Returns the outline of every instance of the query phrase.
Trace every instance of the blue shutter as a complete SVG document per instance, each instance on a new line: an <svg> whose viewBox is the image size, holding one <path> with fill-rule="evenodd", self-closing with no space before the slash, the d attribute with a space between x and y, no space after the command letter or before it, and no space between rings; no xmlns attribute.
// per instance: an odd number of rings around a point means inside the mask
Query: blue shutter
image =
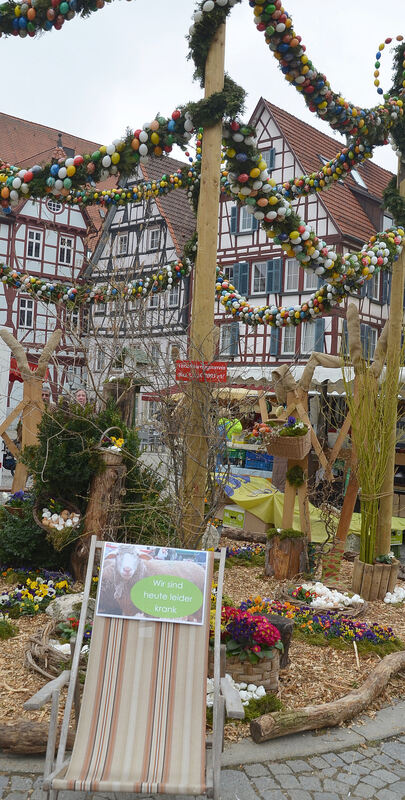
<svg viewBox="0 0 405 800"><path fill-rule="evenodd" d="M365 287L365 293L366 295L369 299L373 299L373 290L372 292L373 282L371 278L370 280L366 282Z"/></svg>
<svg viewBox="0 0 405 800"><path fill-rule="evenodd" d="M267 152L269 153L267 161L268 165L268 170L273 170L275 165L275 156L276 152L274 147L273 147L268 151Z"/></svg>
<svg viewBox="0 0 405 800"><path fill-rule="evenodd" d="M235 321L230 324L231 329L230 344L230 356L237 356L239 352L239 323Z"/></svg>
<svg viewBox="0 0 405 800"><path fill-rule="evenodd" d="M239 271L238 290L241 295L245 297L249 291L249 263L245 261L239 263Z"/></svg>
<svg viewBox="0 0 405 800"><path fill-rule="evenodd" d="M238 292L239 290L239 281L240 269L240 265L238 262L233 265L233 273L232 284L235 288Z"/></svg>
<svg viewBox="0 0 405 800"><path fill-rule="evenodd" d="M361 323L360 328L360 334L362 350L363 358L368 360L369 342L369 327L366 323Z"/></svg>
<svg viewBox="0 0 405 800"><path fill-rule="evenodd" d="M325 283L325 281L323 277L322 276L318 276L318 289L322 287Z"/></svg>
<svg viewBox="0 0 405 800"><path fill-rule="evenodd" d="M387 304L390 305L391 295L391 289L392 277L392 273L388 273L387 275L388 281Z"/></svg>
<svg viewBox="0 0 405 800"><path fill-rule="evenodd" d="M366 282L361 286L360 293L360 297L363 298L366 296L367 290L367 284Z"/></svg>
<svg viewBox="0 0 405 800"><path fill-rule="evenodd" d="M259 223L257 219L252 214L252 231L256 231L258 228Z"/></svg>
<svg viewBox="0 0 405 800"><path fill-rule="evenodd" d="M381 271L382 287L382 304L386 304L388 302L389 282L389 277L388 272L384 271L382 273Z"/></svg>
<svg viewBox="0 0 405 800"><path fill-rule="evenodd" d="M231 234L236 234L237 230L237 215L238 211L237 206L232 206L231 211L231 215L230 230Z"/></svg>
<svg viewBox="0 0 405 800"><path fill-rule="evenodd" d="M324 342L325 322L326 321L322 318L316 320L315 325L315 333L314 352L324 352Z"/></svg>
<svg viewBox="0 0 405 800"><path fill-rule="evenodd" d="M347 355L349 352L348 331L347 322L346 318L343 321L343 325L341 337L341 351L342 353Z"/></svg>
<svg viewBox="0 0 405 800"><path fill-rule="evenodd" d="M271 327L270 348L270 355L277 356L279 351L279 346L281 329L278 327Z"/></svg>
<svg viewBox="0 0 405 800"><path fill-rule="evenodd" d="M267 261L266 294L276 293L280 293L282 290L282 284L281 286L282 277L281 273L282 269L282 258L276 258Z"/></svg>

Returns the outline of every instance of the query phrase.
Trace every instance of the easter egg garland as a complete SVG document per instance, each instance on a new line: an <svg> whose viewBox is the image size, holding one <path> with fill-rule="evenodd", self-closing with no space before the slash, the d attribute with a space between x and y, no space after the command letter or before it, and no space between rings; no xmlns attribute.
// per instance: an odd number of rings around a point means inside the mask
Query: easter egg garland
<svg viewBox="0 0 405 800"><path fill-rule="evenodd" d="M291 207L291 202L303 196L322 191L348 175L353 167L370 157L375 146L387 143L390 135L400 150L405 142L403 111L405 67L403 44L397 48L394 87L374 109L361 109L333 91L325 76L314 67L280 0L250 0L257 29L262 32L287 81L302 95L310 110L348 137L347 144L333 159L316 172L277 185L269 176L266 165L257 149L254 129L235 118L224 123L222 191L253 214L267 234L290 256L297 258L301 265L323 277L326 283L305 302L292 308L251 307L217 268L216 295L227 312L247 324L295 325L322 315L380 270L389 270L401 251L405 238L403 227L393 228L370 239L360 252L341 256L319 238ZM244 91L227 77L223 93L174 111L168 120L158 115L154 120L90 154L55 160L50 164L23 169L0 162L0 204L7 214L22 198L52 196L72 205L120 205L156 197L178 188L187 188L189 200L195 208L198 201L202 135L200 129L195 161L171 175L163 175L160 180L145 180L135 186L101 191L94 184L112 175L130 175L138 164L150 156L159 157L171 152L174 143L185 149L197 125L211 124L223 115L237 117L243 105ZM183 258L142 279L133 280L127 284L99 286L80 284L76 287L32 277L4 265L0 266L0 278L5 284L29 293L45 302L74 304L108 302L121 298L129 300L168 289L188 275L195 257L195 238L186 248ZM34 37L39 30L60 29L64 21L78 14L85 16L104 6L104 1L71 0L57 4L55 0L29 0L22 5L10 1L0 9L0 33ZM194 14L194 23L189 33L190 54L196 66L196 76L204 83L205 62L212 37L238 0L202 0Z"/></svg>

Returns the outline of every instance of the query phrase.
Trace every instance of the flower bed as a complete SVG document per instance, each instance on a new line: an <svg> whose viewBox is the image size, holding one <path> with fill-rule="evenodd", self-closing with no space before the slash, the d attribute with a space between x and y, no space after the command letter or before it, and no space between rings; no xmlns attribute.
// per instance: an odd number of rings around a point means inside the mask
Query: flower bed
<svg viewBox="0 0 405 800"><path fill-rule="evenodd" d="M249 546L235 547L226 547L226 567L230 567L236 565L251 566L260 566L264 565L265 549L264 545L247 545Z"/></svg>
<svg viewBox="0 0 405 800"><path fill-rule="evenodd" d="M43 571L39 573L27 570L20 570L16 571L12 568L8 568L0 574L7 583L15 578L20 581L17 586L9 591L5 590L0 595L0 610L13 618L23 615L33 615L39 613L43 613L54 597L64 595L71 592L71 576Z"/></svg>
<svg viewBox="0 0 405 800"><path fill-rule="evenodd" d="M288 596L291 597L291 601L300 604L310 605L313 610L352 608L358 606L363 606L366 602L358 595L349 595L347 592L343 593L335 589L330 589L320 582L304 584L287 591Z"/></svg>

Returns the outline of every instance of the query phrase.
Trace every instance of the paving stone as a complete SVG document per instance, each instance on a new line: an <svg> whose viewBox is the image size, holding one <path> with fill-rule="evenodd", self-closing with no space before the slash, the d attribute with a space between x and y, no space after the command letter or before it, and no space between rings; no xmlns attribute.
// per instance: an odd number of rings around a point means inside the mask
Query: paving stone
<svg viewBox="0 0 405 800"><path fill-rule="evenodd" d="M282 762L277 762L273 764L268 764L269 769L275 776L276 778L278 775L285 774L292 774L292 771L290 767L286 763Z"/></svg>
<svg viewBox="0 0 405 800"><path fill-rule="evenodd" d="M382 788L388 783L380 778L373 775L368 775L364 776L363 776L362 780L366 783L376 788L377 789Z"/></svg>
<svg viewBox="0 0 405 800"><path fill-rule="evenodd" d="M275 790L271 790L267 791L262 794L263 800L288 800L289 795L287 793L283 792L279 789ZM238 800L245 800L242 795ZM235 800L234 796L231 800ZM221 800L223 800L222 795L221 796Z"/></svg>
<svg viewBox="0 0 405 800"><path fill-rule="evenodd" d="M253 764L248 764L244 766L244 770L248 777L253 777L268 776L269 772L268 768L262 763L257 763Z"/></svg>
<svg viewBox="0 0 405 800"><path fill-rule="evenodd" d="M376 766L375 759L373 758L365 758L358 762L357 761L357 765L361 766L366 770L368 774L373 772L375 770Z"/></svg>
<svg viewBox="0 0 405 800"><path fill-rule="evenodd" d="M257 789L262 793L266 790L273 789L278 789L279 785L278 784L273 776L264 776L262 777L253 778L252 780Z"/></svg>
<svg viewBox="0 0 405 800"><path fill-rule="evenodd" d="M324 791L329 792L337 792L346 796L349 790L347 784L343 783L336 779L332 780L327 778L323 783L323 787Z"/></svg>
<svg viewBox="0 0 405 800"><path fill-rule="evenodd" d="M340 771L338 777L339 781L349 786L356 786L359 781L361 776L357 775L359 774L354 774L350 772L348 772Z"/></svg>
<svg viewBox="0 0 405 800"><path fill-rule="evenodd" d="M77 792L69 790L64 790L59 792L58 796L58 800L89 800L89 796L87 792Z"/></svg>
<svg viewBox="0 0 405 800"><path fill-rule="evenodd" d="M317 769L322 769L330 767L330 764L322 757L317 756L312 758L311 757L308 761L308 762L311 766Z"/></svg>
<svg viewBox="0 0 405 800"><path fill-rule="evenodd" d="M337 769L333 767L329 767L316 772L321 778L330 778L336 775L337 771Z"/></svg>
<svg viewBox="0 0 405 800"><path fill-rule="evenodd" d="M349 751L340 752L339 754L340 758L344 760L347 764L351 764L356 762L362 759L364 756L357 751L353 750L349 750Z"/></svg>
<svg viewBox="0 0 405 800"><path fill-rule="evenodd" d="M276 779L280 784L283 789L299 788L300 785L297 779L294 775L284 774L280 774L276 776Z"/></svg>
<svg viewBox="0 0 405 800"><path fill-rule="evenodd" d="M24 790L24 792L16 791L11 791L11 792L4 795L3 795L6 800L27 800L27 794ZM63 798L60 799L63 800Z"/></svg>
<svg viewBox="0 0 405 800"><path fill-rule="evenodd" d="M3 790L9 783L9 779L8 775L0 775L0 790Z"/></svg>
<svg viewBox="0 0 405 800"><path fill-rule="evenodd" d="M395 783L393 783L390 787L390 788L397 796L398 798L398 794L401 798L405 798L405 781L399 781Z"/></svg>
<svg viewBox="0 0 405 800"><path fill-rule="evenodd" d="M290 800L312 800L311 795L307 792L302 790L302 789L297 790L291 789L293 790L289 790L288 796Z"/></svg>
<svg viewBox="0 0 405 800"><path fill-rule="evenodd" d="M361 781L352 791L353 796L361 798L361 800L369 800L367 799L375 797L375 787L369 785Z"/></svg>
<svg viewBox="0 0 405 800"><path fill-rule="evenodd" d="M285 762L290 766L294 773L307 772L311 772L312 768L308 762L298 759L294 760L289 760Z"/></svg>
<svg viewBox="0 0 405 800"><path fill-rule="evenodd" d="M352 773L361 776L368 774L370 774L370 770L368 768L364 767L363 767L361 763L358 763L351 765L350 770Z"/></svg>
<svg viewBox="0 0 405 800"><path fill-rule="evenodd" d="M398 800L398 794L396 794L392 791L389 789L381 789L378 793L377 791L376 797L379 800Z"/></svg>
<svg viewBox="0 0 405 800"><path fill-rule="evenodd" d="M314 800L341 800L337 794L336 793L324 792L319 792L321 793L316 792L314 795Z"/></svg>
<svg viewBox="0 0 405 800"><path fill-rule="evenodd" d="M405 744L399 742L393 741L388 742L384 742L382 745L382 751L403 764L405 764Z"/></svg>
<svg viewBox="0 0 405 800"><path fill-rule="evenodd" d="M11 781L11 789L14 790L21 790L21 791L25 790L27 791L33 788L33 780L30 778L19 776L12 776Z"/></svg>
<svg viewBox="0 0 405 800"><path fill-rule="evenodd" d="M231 769L227 769L221 771L221 788L220 792L221 800L235 800L237 797L240 800L259 800L259 796L243 771Z"/></svg>
<svg viewBox="0 0 405 800"><path fill-rule="evenodd" d="M381 768L383 769L374 770L371 774L376 777L381 779L385 783L391 784L394 781L400 780L399 779L396 774L391 771Z"/></svg>
<svg viewBox="0 0 405 800"><path fill-rule="evenodd" d="M322 784L320 778L316 775L300 775L299 778L300 785L306 790L322 790Z"/></svg>
<svg viewBox="0 0 405 800"><path fill-rule="evenodd" d="M374 759L377 763L383 765L381 766L390 767L394 762L394 760L389 756L383 753L379 753L381 754L376 755Z"/></svg>
<svg viewBox="0 0 405 800"><path fill-rule="evenodd" d="M332 752L324 754L323 753L323 757L327 762L330 766L342 766L346 763L338 755Z"/></svg>

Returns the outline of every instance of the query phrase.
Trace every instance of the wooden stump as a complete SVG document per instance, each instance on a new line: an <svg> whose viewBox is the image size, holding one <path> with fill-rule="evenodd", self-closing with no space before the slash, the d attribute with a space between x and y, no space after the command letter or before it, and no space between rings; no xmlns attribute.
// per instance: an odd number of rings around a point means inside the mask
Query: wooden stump
<svg viewBox="0 0 405 800"><path fill-rule="evenodd" d="M383 600L387 592L392 592L396 584L399 568L399 563L396 559L392 564L385 564L381 563L369 564L363 562L356 558L353 564L352 587L353 592L360 595L364 600Z"/></svg>
<svg viewBox="0 0 405 800"><path fill-rule="evenodd" d="M285 668L290 664L289 653L289 649L293 632L294 624L293 620L287 618L277 614L269 614L261 613L265 618L279 630L284 649L282 653L280 653L280 670Z"/></svg>
<svg viewBox="0 0 405 800"><path fill-rule="evenodd" d="M273 536L266 542L265 565L265 575L274 576L277 580L291 579L305 570L306 558L306 541L304 537L285 538L281 539L277 536Z"/></svg>

